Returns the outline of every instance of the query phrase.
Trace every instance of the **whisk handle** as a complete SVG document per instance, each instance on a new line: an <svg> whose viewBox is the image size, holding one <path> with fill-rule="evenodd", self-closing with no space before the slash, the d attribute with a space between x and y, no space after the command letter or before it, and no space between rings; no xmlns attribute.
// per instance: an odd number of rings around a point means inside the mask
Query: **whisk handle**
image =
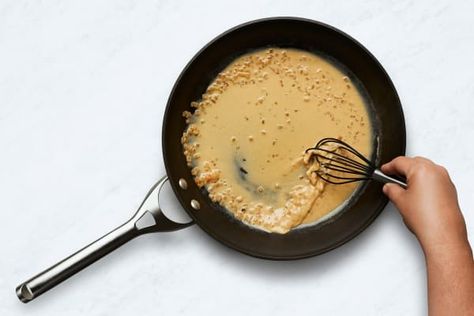
<svg viewBox="0 0 474 316"><path fill-rule="evenodd" d="M393 177L387 175L382 172L381 170L377 169L376 169L373 174L372 177L374 180L384 183L393 183L397 184L402 187L402 188L407 189L407 186L406 181L400 180Z"/></svg>

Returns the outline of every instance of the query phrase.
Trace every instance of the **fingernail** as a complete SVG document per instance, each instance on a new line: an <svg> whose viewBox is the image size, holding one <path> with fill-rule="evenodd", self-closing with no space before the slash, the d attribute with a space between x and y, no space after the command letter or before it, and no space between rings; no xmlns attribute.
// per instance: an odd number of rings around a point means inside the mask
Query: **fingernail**
<svg viewBox="0 0 474 316"><path fill-rule="evenodd" d="M387 194L389 190L391 185L394 185L390 183L388 183L383 186L383 191L386 195Z"/></svg>

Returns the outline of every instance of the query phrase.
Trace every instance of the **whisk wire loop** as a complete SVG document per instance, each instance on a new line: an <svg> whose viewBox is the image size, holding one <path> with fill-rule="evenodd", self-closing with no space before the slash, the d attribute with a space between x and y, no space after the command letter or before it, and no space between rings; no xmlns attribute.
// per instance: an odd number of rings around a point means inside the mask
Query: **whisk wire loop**
<svg viewBox="0 0 474 316"><path fill-rule="evenodd" d="M375 167L373 163L351 146L342 140L334 138L324 138L319 141L315 147L307 149L305 152L312 151L320 167L316 172L320 178L329 183L336 184L341 184L354 182L364 180L369 180L375 169Z"/></svg>

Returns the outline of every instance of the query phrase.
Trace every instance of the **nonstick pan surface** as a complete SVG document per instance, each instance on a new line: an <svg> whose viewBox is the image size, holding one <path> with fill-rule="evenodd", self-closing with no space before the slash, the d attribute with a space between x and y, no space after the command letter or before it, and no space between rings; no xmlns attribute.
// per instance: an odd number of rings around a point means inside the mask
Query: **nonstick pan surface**
<svg viewBox="0 0 474 316"><path fill-rule="evenodd" d="M181 114L184 110L192 111L190 105L192 101L198 100L217 74L238 56L256 50L270 47L297 48L317 53L324 56L338 66L345 69L359 86L370 109L373 128L373 142L375 150L372 158L378 165L405 153L405 126L401 104L392 82L382 66L370 52L354 39L342 32L328 25L307 19L282 17L257 20L240 25L218 36L197 53L181 73L170 95L165 112L162 131L163 154L168 177L175 194L185 210L202 229L218 241L236 250L256 257L279 260L304 258L320 254L335 248L355 237L374 221L387 203L387 198L382 194L382 184L370 181L361 185L349 202L338 214L319 224L295 229L286 234L268 233L248 226L236 219L219 205L211 201L205 191L197 187L186 163L180 140L186 124Z"/></svg>

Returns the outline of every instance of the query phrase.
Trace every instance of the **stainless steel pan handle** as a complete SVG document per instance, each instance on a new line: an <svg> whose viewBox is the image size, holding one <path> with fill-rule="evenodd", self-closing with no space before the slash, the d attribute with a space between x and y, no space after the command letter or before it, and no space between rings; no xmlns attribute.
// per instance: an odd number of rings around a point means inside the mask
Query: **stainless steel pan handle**
<svg viewBox="0 0 474 316"><path fill-rule="evenodd" d="M21 284L16 289L16 293L18 297L22 302L27 303L60 283L119 247L134 238L145 233L156 232L162 232L178 230L190 226L194 222L184 223L178 223L171 220L166 217L161 210L159 202L159 194L168 177L164 175L151 189L133 217L123 224L97 240L68 257L42 272Z"/></svg>

